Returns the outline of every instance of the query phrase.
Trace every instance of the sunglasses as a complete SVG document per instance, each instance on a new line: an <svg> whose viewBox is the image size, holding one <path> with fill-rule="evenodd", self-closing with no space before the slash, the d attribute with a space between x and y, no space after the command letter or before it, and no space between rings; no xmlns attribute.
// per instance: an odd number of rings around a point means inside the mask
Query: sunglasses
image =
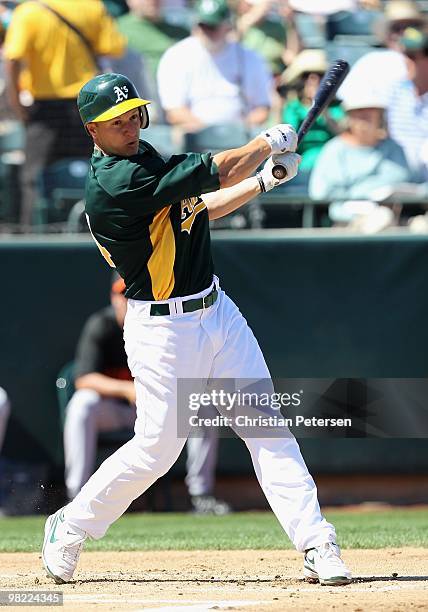
<svg viewBox="0 0 428 612"><path fill-rule="evenodd" d="M421 24L420 22L396 22L391 24L390 23L389 31L394 34L398 34L403 33L405 29L409 28L413 28L417 29L420 28Z"/></svg>
<svg viewBox="0 0 428 612"><path fill-rule="evenodd" d="M221 27L222 23L216 24L215 25L203 23L199 23L198 25L203 29L209 31L215 31L219 29Z"/></svg>

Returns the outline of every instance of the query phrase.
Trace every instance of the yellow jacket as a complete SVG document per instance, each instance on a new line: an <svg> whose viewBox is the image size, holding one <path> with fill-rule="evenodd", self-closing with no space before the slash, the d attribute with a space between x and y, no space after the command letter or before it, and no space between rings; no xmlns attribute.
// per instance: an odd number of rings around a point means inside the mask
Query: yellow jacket
<svg viewBox="0 0 428 612"><path fill-rule="evenodd" d="M18 6L14 11L6 36L4 51L5 58L11 60L19 60L24 64L20 80L21 89L29 90L35 99L75 98L82 86L98 72L89 52L79 36L63 23L59 18L44 7L30 0ZM120 34L113 19L108 15L101 0L44 0L45 4L51 6L81 31L90 42L96 55L108 55L119 58L123 53L126 46L125 38Z"/></svg>

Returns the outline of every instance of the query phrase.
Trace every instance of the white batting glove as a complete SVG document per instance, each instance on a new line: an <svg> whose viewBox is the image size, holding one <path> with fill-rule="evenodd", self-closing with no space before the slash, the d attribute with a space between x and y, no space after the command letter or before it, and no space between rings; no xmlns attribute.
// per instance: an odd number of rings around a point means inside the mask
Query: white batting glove
<svg viewBox="0 0 428 612"><path fill-rule="evenodd" d="M274 155L267 160L261 171L256 174L262 192L266 192L290 180L296 176L298 171L298 167L301 160L301 155L294 153L287 153L280 155ZM272 171L273 167L278 164L284 167L286 171L286 176L282 179L278 179L273 176Z"/></svg>
<svg viewBox="0 0 428 612"><path fill-rule="evenodd" d="M296 150L298 142L297 138L297 134L294 128L288 124L278 124L259 134L259 136L265 139L271 147L272 154L280 154L288 152L293 152Z"/></svg>

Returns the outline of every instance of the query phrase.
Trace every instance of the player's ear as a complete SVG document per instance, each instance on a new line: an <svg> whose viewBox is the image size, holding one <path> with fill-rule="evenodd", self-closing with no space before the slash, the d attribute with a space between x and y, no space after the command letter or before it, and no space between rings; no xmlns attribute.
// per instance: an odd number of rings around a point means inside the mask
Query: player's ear
<svg viewBox="0 0 428 612"><path fill-rule="evenodd" d="M94 138L96 135L96 124L92 122L88 123L87 123L85 127L86 127L86 132L87 130L88 134Z"/></svg>
<svg viewBox="0 0 428 612"><path fill-rule="evenodd" d="M143 106L139 108L140 114L140 125L141 129L146 129L149 125L149 118L148 111L146 107L147 106Z"/></svg>

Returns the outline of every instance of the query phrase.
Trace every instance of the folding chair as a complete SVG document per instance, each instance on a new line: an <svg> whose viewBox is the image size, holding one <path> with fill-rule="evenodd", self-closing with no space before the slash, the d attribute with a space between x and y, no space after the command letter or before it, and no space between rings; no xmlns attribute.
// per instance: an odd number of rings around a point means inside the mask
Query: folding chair
<svg viewBox="0 0 428 612"><path fill-rule="evenodd" d="M65 223L71 208L75 203L83 198L87 174L89 166L89 161L85 159L66 158L53 163L42 171L38 178L38 189L39 197L36 203L33 222L37 225L43 225L51 223Z"/></svg>

